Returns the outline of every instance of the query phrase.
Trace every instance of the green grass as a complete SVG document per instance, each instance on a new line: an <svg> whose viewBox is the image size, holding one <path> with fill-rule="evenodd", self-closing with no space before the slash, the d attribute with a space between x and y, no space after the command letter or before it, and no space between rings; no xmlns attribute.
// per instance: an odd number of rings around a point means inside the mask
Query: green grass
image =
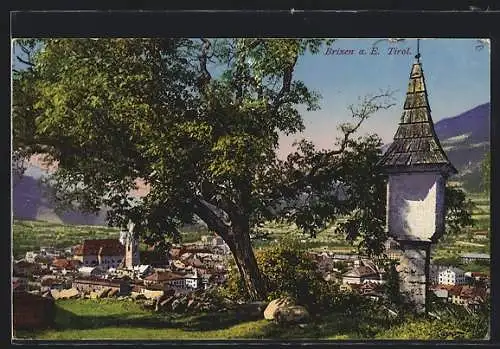
<svg viewBox="0 0 500 349"><path fill-rule="evenodd" d="M83 339L243 339L355 339L372 338L380 331L387 330L390 326L379 319L367 315L351 317L338 314L333 314L315 318L305 329L296 325L286 326L281 326L261 318L251 318L247 315L231 311L220 313L203 313L194 315L158 314L142 309L137 303L124 300L107 299L97 300L60 300L56 302L57 308L54 328L35 331L24 330L15 332L15 338L24 339L72 340Z"/></svg>
<svg viewBox="0 0 500 349"><path fill-rule="evenodd" d="M217 339L221 340L240 339L327 339L334 340L357 339L363 340L378 339L436 339L442 334L433 330L433 325L446 326L448 323L438 322L421 317L406 316L402 319L389 318L379 312L374 313L366 310L350 316L333 312L325 315L315 316L303 327L292 324L283 326L264 319L235 311L186 315L176 314L160 314L145 310L135 302L114 299L86 300L56 300L56 319L53 328L41 330L31 330L15 331L14 338L20 339L67 340L101 340L105 339L122 340L204 340Z"/></svg>

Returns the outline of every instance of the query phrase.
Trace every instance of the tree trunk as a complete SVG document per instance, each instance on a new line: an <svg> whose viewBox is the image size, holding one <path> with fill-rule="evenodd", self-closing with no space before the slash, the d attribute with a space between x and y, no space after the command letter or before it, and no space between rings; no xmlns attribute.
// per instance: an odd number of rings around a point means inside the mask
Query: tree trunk
<svg viewBox="0 0 500 349"><path fill-rule="evenodd" d="M252 300L264 300L267 295L267 288L257 264L250 240L250 233L249 220L243 215L239 215L232 220L232 224L225 223L220 209L204 200L199 200L195 205L196 213L207 225L212 230L222 237L230 249L232 253L242 279L249 295Z"/></svg>
<svg viewBox="0 0 500 349"><path fill-rule="evenodd" d="M249 232L234 226L229 236L224 237L233 255L240 274L251 300L257 301L266 299L267 291L265 283L261 273L258 267L256 259L251 245Z"/></svg>

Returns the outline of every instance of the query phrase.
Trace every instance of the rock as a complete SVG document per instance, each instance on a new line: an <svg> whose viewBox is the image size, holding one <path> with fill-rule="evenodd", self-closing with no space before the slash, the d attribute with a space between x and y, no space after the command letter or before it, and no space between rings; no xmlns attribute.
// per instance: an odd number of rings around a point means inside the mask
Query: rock
<svg viewBox="0 0 500 349"><path fill-rule="evenodd" d="M48 291L51 293L52 298L56 300L59 299L60 299L60 291L56 290L52 290Z"/></svg>
<svg viewBox="0 0 500 349"><path fill-rule="evenodd" d="M298 305L293 306L283 307L278 309L275 313L275 319L278 323L283 324L299 323L300 322L309 321L310 317L309 313L305 307Z"/></svg>
<svg viewBox="0 0 500 349"><path fill-rule="evenodd" d="M275 312L279 309L281 308L295 305L295 301L289 297L281 297L279 298L274 300L270 302L267 306L264 311L264 318L268 320L274 320L275 318Z"/></svg>
<svg viewBox="0 0 500 349"><path fill-rule="evenodd" d="M54 299L66 299L75 298L79 297L80 294L79 291L74 288L70 288L72 289L68 289L59 291L55 290L51 290L51 294Z"/></svg>
<svg viewBox="0 0 500 349"><path fill-rule="evenodd" d="M102 290L98 292L99 296L99 298L103 298L107 297L108 294L111 290L111 288L106 288L102 289Z"/></svg>

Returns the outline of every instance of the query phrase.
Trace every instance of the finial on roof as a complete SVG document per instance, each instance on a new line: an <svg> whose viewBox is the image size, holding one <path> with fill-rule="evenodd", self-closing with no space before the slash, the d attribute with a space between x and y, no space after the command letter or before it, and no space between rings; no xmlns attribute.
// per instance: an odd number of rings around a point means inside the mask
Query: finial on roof
<svg viewBox="0 0 500 349"><path fill-rule="evenodd" d="M417 55L416 53L415 57L417 61L418 64L420 61L420 57L421 57L420 53L419 46L420 39L417 39Z"/></svg>

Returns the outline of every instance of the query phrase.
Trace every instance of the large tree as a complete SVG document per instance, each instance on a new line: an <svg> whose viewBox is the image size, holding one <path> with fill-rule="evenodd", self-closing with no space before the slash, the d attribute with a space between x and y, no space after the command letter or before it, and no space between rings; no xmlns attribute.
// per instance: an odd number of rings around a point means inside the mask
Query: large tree
<svg viewBox="0 0 500 349"><path fill-rule="evenodd" d="M14 150L24 155L40 151L59 166L52 179L55 197L60 205L78 204L80 209L94 212L104 205L108 207L109 225L124 227L130 220L136 224L138 234L148 242L155 242L179 235L178 227L199 217L228 244L251 299L265 297L266 288L257 266L251 245L250 232L264 220L279 219L295 223L307 233L314 235L334 219L343 217L337 228L366 253L380 253L386 236L383 227L385 214L383 177L375 166L381 154L381 140L375 136L353 138L362 122L380 109L391 107L390 93L385 92L362 99L358 105L349 108L354 122L339 125L340 137L330 150L317 150L311 142L301 141L285 161L276 156L280 134L292 134L305 129L299 109L318 109L319 95L295 78L294 68L302 55L319 53L326 41L313 39L185 39L54 39L25 43L35 50L28 63L29 68L15 73L13 90ZM139 201L129 195L139 177L149 185L149 193Z"/></svg>

